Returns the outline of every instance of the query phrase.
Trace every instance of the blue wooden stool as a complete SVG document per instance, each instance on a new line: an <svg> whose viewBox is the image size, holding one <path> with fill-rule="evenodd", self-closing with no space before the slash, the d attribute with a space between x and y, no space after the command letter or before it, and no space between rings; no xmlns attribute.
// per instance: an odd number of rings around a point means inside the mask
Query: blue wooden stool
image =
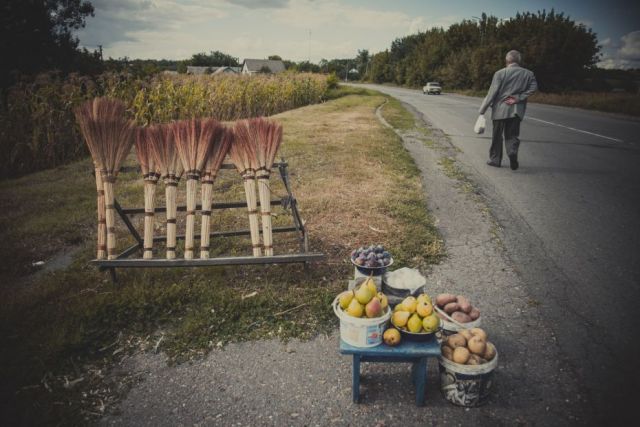
<svg viewBox="0 0 640 427"><path fill-rule="evenodd" d="M360 383L360 362L372 362L395 363L399 362L412 363L412 373L413 379L416 389L416 406L424 406L425 389L427 374L427 361L429 357L436 357L441 355L440 346L435 338L433 340L425 342L415 342L405 341L397 346L393 347L382 344L375 347L365 348L354 347L340 340L340 353L353 355L353 365L352 394L354 403L359 403L360 399L359 387Z"/></svg>

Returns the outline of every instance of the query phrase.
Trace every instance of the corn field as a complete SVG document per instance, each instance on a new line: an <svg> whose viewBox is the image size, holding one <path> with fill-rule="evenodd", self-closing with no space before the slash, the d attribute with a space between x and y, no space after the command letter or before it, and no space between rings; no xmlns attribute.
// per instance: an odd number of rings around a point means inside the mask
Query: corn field
<svg viewBox="0 0 640 427"><path fill-rule="evenodd" d="M12 177L60 165L87 156L87 151L74 118L73 109L84 100L97 96L106 96L121 99L127 104L130 117L141 125L145 125L192 117L213 117L221 121L229 121L247 117L266 116L321 101L327 89L327 79L324 75L283 73L274 75L158 76L144 80L136 79L126 74L104 74L94 78L72 75L63 78L53 72L39 76L32 81L17 84L1 95L0 112L0 178Z"/></svg>

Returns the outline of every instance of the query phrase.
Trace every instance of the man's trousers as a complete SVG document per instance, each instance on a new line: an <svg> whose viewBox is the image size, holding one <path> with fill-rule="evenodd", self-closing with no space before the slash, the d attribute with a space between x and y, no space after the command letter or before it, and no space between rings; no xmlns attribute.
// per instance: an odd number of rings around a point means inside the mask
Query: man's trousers
<svg viewBox="0 0 640 427"><path fill-rule="evenodd" d="M507 119L493 120L493 124L492 143L490 149L490 161L495 164L500 165L502 160L503 152L503 139L506 146L507 155L517 155L520 142L519 138L520 124L521 121L519 117L515 117Z"/></svg>

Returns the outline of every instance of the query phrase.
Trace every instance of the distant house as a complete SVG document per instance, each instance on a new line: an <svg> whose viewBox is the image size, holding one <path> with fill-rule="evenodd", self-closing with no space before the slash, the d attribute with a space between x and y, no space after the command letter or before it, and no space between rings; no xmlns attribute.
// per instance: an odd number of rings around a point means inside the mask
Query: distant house
<svg viewBox="0 0 640 427"><path fill-rule="evenodd" d="M252 59L245 59L242 66L242 74L247 74L251 75L253 74L267 72L273 73L277 73L285 71L285 66L282 60L274 60Z"/></svg>
<svg viewBox="0 0 640 427"><path fill-rule="evenodd" d="M187 66L187 74L197 75L212 74L224 74L231 73L236 74L241 72L241 67L222 66L218 67L200 66Z"/></svg>

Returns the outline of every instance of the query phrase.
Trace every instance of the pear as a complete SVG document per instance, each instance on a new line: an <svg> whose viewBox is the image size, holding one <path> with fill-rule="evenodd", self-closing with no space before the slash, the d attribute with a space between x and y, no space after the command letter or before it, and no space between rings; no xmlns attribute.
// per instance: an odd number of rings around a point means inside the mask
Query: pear
<svg viewBox="0 0 640 427"><path fill-rule="evenodd" d="M362 317L364 310L363 305L360 304L357 299L352 299L346 311L347 313L348 314L354 317Z"/></svg>
<svg viewBox="0 0 640 427"><path fill-rule="evenodd" d="M415 333L419 333L422 328L422 320L418 314L414 313L409 319L407 323L407 326L410 332Z"/></svg>
<svg viewBox="0 0 640 427"><path fill-rule="evenodd" d="M418 303L425 302L433 303L430 297L425 293L418 295L417 300Z"/></svg>
<svg viewBox="0 0 640 427"><path fill-rule="evenodd" d="M375 294L371 292L367 285L363 286L360 286L358 290L355 293L355 297L360 304L365 305L370 301Z"/></svg>
<svg viewBox="0 0 640 427"><path fill-rule="evenodd" d="M386 295L381 292L377 292L377 297L380 301L382 308L383 312L388 306L388 299Z"/></svg>
<svg viewBox="0 0 640 427"><path fill-rule="evenodd" d="M372 278L373 277L368 277L366 281L364 283L369 289L372 294L372 295L376 295L378 292L378 290L374 281Z"/></svg>
<svg viewBox="0 0 640 427"><path fill-rule="evenodd" d="M339 296L339 304L342 309L345 310L347 309L350 303L354 296L354 292L351 290L352 291L348 291L342 292Z"/></svg>
<svg viewBox="0 0 640 427"><path fill-rule="evenodd" d="M418 301L416 307L416 312L423 318L425 318L429 316L433 313L433 307L431 303L426 301Z"/></svg>
<svg viewBox="0 0 640 427"><path fill-rule="evenodd" d="M415 313L416 309L417 303L416 299L412 296L409 296L404 299L401 304L402 304L406 311L410 313Z"/></svg>
<svg viewBox="0 0 640 427"><path fill-rule="evenodd" d="M383 339L385 343L386 344L390 346L394 346L401 342L401 336L399 331L397 329L393 328L388 328L383 334Z"/></svg>
<svg viewBox="0 0 640 427"><path fill-rule="evenodd" d="M433 312L432 314L426 317L422 320L422 326L424 330L428 333L431 333L436 332L440 324L440 319Z"/></svg>
<svg viewBox="0 0 640 427"><path fill-rule="evenodd" d="M380 317L382 314L382 307L380 301L377 297L373 297L369 303L365 306L365 313L368 318Z"/></svg>
<svg viewBox="0 0 640 427"><path fill-rule="evenodd" d="M405 311L397 311L393 313L391 320L392 324L398 327L402 327L406 325L409 319L410 315L411 314Z"/></svg>

